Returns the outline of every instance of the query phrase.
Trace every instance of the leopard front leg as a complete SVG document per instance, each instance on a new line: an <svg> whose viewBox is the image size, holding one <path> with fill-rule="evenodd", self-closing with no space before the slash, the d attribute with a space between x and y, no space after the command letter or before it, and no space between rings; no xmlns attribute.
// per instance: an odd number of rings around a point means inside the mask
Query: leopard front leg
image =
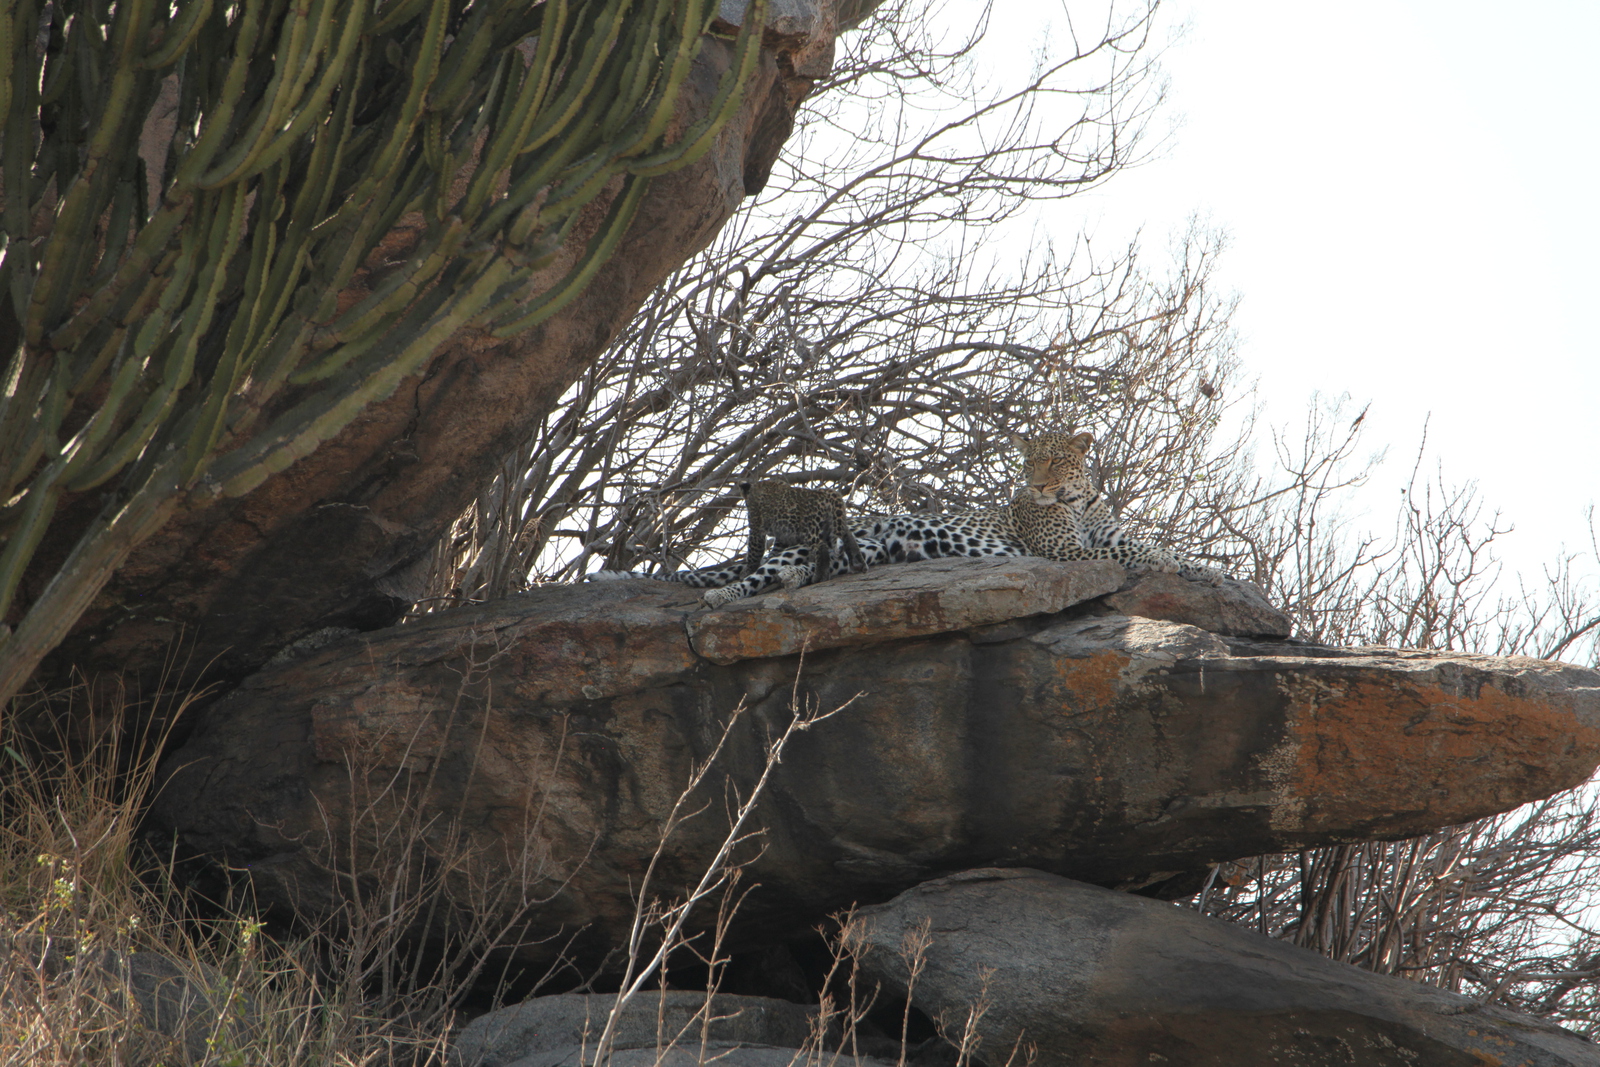
<svg viewBox="0 0 1600 1067"><path fill-rule="evenodd" d="M741 588L739 584L734 584L706 591L702 597L703 603L709 608L717 608L748 595Z"/></svg>

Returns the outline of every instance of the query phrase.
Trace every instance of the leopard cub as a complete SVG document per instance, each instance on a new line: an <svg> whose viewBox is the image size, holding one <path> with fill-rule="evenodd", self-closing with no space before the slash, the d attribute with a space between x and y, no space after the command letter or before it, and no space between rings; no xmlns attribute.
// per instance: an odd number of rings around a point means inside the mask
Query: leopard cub
<svg viewBox="0 0 1600 1067"><path fill-rule="evenodd" d="M797 546L807 546L809 566L792 570L809 570L794 585L804 585L829 576L836 541L841 540L852 573L866 570L866 562L846 517L844 502L839 494L831 490L795 487L779 479L763 479L753 483L739 483L749 513L749 543L744 574L749 575L760 566L766 553L766 538L773 537L775 550Z"/></svg>

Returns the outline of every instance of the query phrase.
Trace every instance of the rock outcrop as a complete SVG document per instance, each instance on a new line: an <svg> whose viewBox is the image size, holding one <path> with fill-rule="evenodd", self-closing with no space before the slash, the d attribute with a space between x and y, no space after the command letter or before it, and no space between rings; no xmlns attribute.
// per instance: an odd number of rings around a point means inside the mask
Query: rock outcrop
<svg viewBox="0 0 1600 1067"><path fill-rule="evenodd" d="M184 693L202 681L212 692L229 687L306 633L330 626L369 630L394 624L418 596L430 555L441 536L567 388L605 349L659 282L709 243L746 196L760 191L790 131L800 102L832 67L836 35L870 13L878 0L786 0L769 6L760 61L739 110L701 161L653 180L616 252L569 305L537 328L503 341L471 328L451 337L418 373L317 450L247 495L182 513L134 552L37 675L46 688L69 684L75 673L118 677L148 698L160 686ZM99 493L66 503L23 584L22 600L38 594L102 504ZM694 65L673 123L683 129L706 114L731 55L729 40L710 35ZM614 190L587 207L549 275L558 279L575 261L609 209ZM372 265L403 262L423 234L421 226L403 220L381 245ZM303 397L286 388L260 417L264 426ZM718 12L728 26L741 23L747 4L728 0ZM366 279L358 276L345 300L360 299Z"/></svg>
<svg viewBox="0 0 1600 1067"><path fill-rule="evenodd" d="M929 1014L963 1017L981 1000L987 1008L978 1024L985 1062L1002 1064L1018 1041L1036 1046L1038 1067L1106 1067L1360 1064L1364 1067L1475 1067L1518 1064L1528 1067L1596 1067L1600 1049L1558 1027L1399 978L1378 975L1194 912L1032 870L976 870L922 884L890 902L858 913L868 945L864 970L904 996L910 977L901 952L905 935L926 923L931 940L911 1000Z"/></svg>
<svg viewBox="0 0 1600 1067"><path fill-rule="evenodd" d="M745 796L763 769L766 742L790 722L793 697L845 712L797 737L774 772L758 815L766 830L731 944L783 938L843 904L878 902L930 878L980 865L1026 866L1100 885L1171 897L1193 891L1212 863L1264 852L1419 833L1503 810L1584 781L1600 759L1600 674L1544 661L1308 645L1283 639L1284 620L1249 590L1148 577L1125 585L1113 566L1015 559L928 561L852 576L715 612L698 611L697 591L648 581L551 588L344 640L259 674L205 713L189 743L170 758L152 821L193 848L249 869L262 901L321 913L336 903L330 856L425 810L430 841L450 828L481 862L480 879L527 889L525 959L546 961L562 948L590 967L625 938L636 889L692 767L709 756L734 708L747 708L691 806L710 805L662 845L655 886L666 893L693 882L724 836L727 789ZM1272 637L1226 636L1185 623L1117 613L1125 603Z"/></svg>

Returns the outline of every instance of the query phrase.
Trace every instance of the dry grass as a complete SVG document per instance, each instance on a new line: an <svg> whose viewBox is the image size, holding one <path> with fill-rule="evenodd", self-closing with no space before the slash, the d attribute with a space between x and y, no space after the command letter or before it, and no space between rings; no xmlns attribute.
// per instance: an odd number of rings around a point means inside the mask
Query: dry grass
<svg viewBox="0 0 1600 1067"><path fill-rule="evenodd" d="M189 1064L228 1067L443 1062L444 1032L407 1033L370 1007L370 997L329 966L326 941L315 933L290 940L270 937L246 899L201 907L175 888L170 859L154 855L137 835L137 818L155 785L155 760L162 738L155 730L135 728L127 703L73 717L87 726L76 739L54 738L45 745L17 733L11 716L0 729L0 1067L63 1067L87 1064Z"/></svg>
<svg viewBox="0 0 1600 1067"><path fill-rule="evenodd" d="M176 720L183 706L162 717L114 699L105 709L72 708L78 735L41 742L17 732L15 714L0 726L0 1067L64 1067L85 1064L180 1064L210 1067L443 1064L462 994L498 984L483 964L512 943L510 924L490 922L454 931L452 951L425 956L414 945L421 918L445 911L506 914L504 899L458 900L460 885L504 885L516 879L473 877L475 857L465 846L443 855L440 842L458 841L459 834L439 832L441 815L424 787L396 807L396 784L363 776L361 753L350 753L352 835L385 827L382 849L360 848L364 866L335 875L353 889L344 909L315 928L289 937L268 927L243 892L220 901L199 901L180 889L173 857L157 855L138 834L138 818L158 785L156 765L165 738L160 729L133 724ZM637 918L613 1012L597 1021L585 1062L608 1063L616 1025L628 1006L647 1011L671 964L695 961L708 977L705 1005L685 1026L661 1033L660 1055L709 1062L720 1054L705 1041L718 1012L714 1000L729 960L723 940L748 887L740 872L760 852L763 831L752 821L766 783L792 737L836 715L806 704L796 689L791 725L767 741L766 771L746 794L726 796L727 837L698 884L678 892L645 879L639 887ZM796 1053L796 1064L822 1065L857 1058L857 1033L873 1000L861 994L857 973L861 943L845 917L811 1041ZM716 754L695 770L662 834L662 846L685 821L715 814L702 787ZM950 1034L966 1063L977 1040L971 1021ZM692 912L716 911L711 923L688 923Z"/></svg>

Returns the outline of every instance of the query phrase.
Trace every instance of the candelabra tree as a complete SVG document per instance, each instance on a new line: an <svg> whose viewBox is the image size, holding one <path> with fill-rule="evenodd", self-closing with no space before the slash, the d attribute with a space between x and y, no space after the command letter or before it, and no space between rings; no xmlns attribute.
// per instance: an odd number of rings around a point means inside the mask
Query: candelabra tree
<svg viewBox="0 0 1600 1067"><path fill-rule="evenodd" d="M15 693L130 552L180 509L246 493L338 433L365 405L388 396L452 333L472 325L504 338L543 321L579 292L621 238L650 178L698 159L734 111L758 59L764 0L755 0L731 42L732 61L703 117L686 126L672 118L699 49L718 28L715 0L235 0L5 0L0 19L0 338L5 364L0 421L0 701ZM43 577L28 570L48 537L62 561ZM592 235L573 230L583 207L610 205ZM64 507L98 507L88 524L59 522ZM402 249L384 240L399 228L409 235Z"/></svg>

